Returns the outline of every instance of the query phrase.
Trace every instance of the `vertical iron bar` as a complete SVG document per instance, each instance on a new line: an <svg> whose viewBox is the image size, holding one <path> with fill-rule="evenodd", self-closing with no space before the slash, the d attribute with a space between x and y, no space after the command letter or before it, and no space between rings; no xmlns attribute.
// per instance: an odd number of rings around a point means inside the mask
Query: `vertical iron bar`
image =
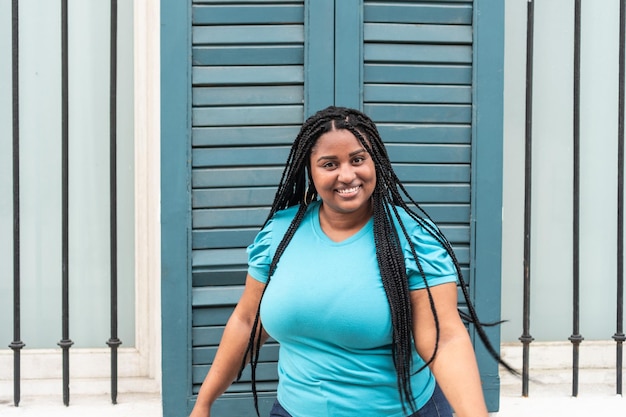
<svg viewBox="0 0 626 417"><path fill-rule="evenodd" d="M576 0L574 15L575 19L574 28L574 75L573 98L573 157L574 161L573 174L573 330L572 334L569 338L573 347L572 360L572 396L576 397L578 394L579 376L579 347L583 337L579 334L580 302L579 248L580 190L580 61L581 53L580 49L581 33L581 0Z"/></svg>
<svg viewBox="0 0 626 417"><path fill-rule="evenodd" d="M111 335L107 343L111 350L111 400L113 404L117 403L118 362L117 349L121 342L118 337L117 284L117 184L116 168L117 164L116 135L117 124L116 119L117 103L117 0L111 0L110 56L110 179L110 267L111 271L110 294L111 300L110 323Z"/></svg>
<svg viewBox="0 0 626 417"><path fill-rule="evenodd" d="M14 406L19 406L21 394L21 362L20 357L21 349L26 345L21 341L20 280L20 180L19 175L20 171L19 158L20 160L19 143L20 134L19 129L19 21L18 0L12 0L12 118L13 138L12 149L13 215L13 334L13 340L9 345L14 354Z"/></svg>
<svg viewBox="0 0 626 417"><path fill-rule="evenodd" d="M617 228L617 302L616 333L612 336L616 343L616 394L622 395L622 382L623 344L626 339L623 330L623 307L624 279L623 275L624 269L623 261L624 253L624 133L625 89L625 62L626 55L625 51L626 37L626 0L620 0L620 7L619 55L619 66L618 119L618 195L617 199L618 203Z"/></svg>
<svg viewBox="0 0 626 417"><path fill-rule="evenodd" d="M529 386L529 345L534 339L530 334L530 295L531 227L532 154L532 116L533 52L534 10L534 4L532 0L528 0L527 9L527 44L526 67L526 111L525 115L526 121L525 130L525 193L524 216L524 278L523 301L523 334L519 339L523 344L522 394L524 397L528 396Z"/></svg>
<svg viewBox="0 0 626 417"><path fill-rule="evenodd" d="M68 98L69 85L68 74L68 0L61 0L61 11L62 23L61 34L62 40L61 44L62 52L62 339L58 344L62 349L63 396L63 403L68 407L70 398L69 385L69 348L74 344L69 338L69 244L69 183L68 179L69 161Z"/></svg>

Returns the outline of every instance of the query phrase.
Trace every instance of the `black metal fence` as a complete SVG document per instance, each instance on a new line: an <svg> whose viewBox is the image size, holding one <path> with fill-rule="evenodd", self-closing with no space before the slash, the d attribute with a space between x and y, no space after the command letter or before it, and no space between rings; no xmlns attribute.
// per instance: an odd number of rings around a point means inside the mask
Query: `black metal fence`
<svg viewBox="0 0 626 417"><path fill-rule="evenodd" d="M17 407L20 402L21 363L20 354L26 344L21 340L20 309L20 179L19 48L19 0L12 0L12 116L13 228L13 340L9 345L14 355L14 403ZM68 102L69 98L68 43L68 0L60 0L62 23L61 27L62 63L61 73L62 97L61 103L62 127L62 319L61 339L58 343L62 351L63 403L68 406L70 400L69 379L71 338L69 323L70 312L69 295L69 188L68 184L69 174L69 121ZM111 268L110 291L110 337L106 342L111 351L111 402L117 403L117 348L122 344L118 336L117 296L117 144L117 0L110 0L110 100L109 118L110 134L110 262ZM522 395L529 396L529 351L533 338L530 332L531 242L531 210L533 67L534 0L527 0L527 17L525 171L524 254L523 333L519 339L523 344ZM617 255L617 283L615 333L612 337L616 344L616 394L622 394L623 344L626 340L623 327L624 259L624 148L626 9L626 0L620 0L618 117L618 123ZM579 254L579 172L580 156L579 152L580 130L580 56L581 0L575 0L574 27L574 60L573 147L574 153L573 168L573 301L572 333L569 339L572 344L572 396L578 396L579 348L584 339L579 328L580 309Z"/></svg>
<svg viewBox="0 0 626 417"><path fill-rule="evenodd" d="M61 86L62 148L61 152L62 170L62 263L62 320L61 339L58 343L62 351L62 387L64 404L69 406L70 398L70 349L74 342L70 339L69 266L69 115L68 16L68 0L61 0L59 5L61 12ZM20 282L20 264L21 260L20 247L20 127L19 101L20 97L19 80L20 69L19 36L19 0L12 0L12 112L13 218L13 340L9 345L14 354L14 403L16 407L20 404L21 364L20 353L25 344L21 339ZM110 286L110 338L106 342L111 352L111 399L114 405L117 401L117 349L121 343L118 337L117 292L117 160L116 136L117 126L116 114L117 110L117 0L110 1L110 110L109 114L110 138L110 265L111 269Z"/></svg>
<svg viewBox="0 0 626 417"><path fill-rule="evenodd" d="M580 128L581 119L580 110L581 24L581 0L575 0L574 15L573 110L573 264L572 334L569 338L572 344L572 396L578 396L579 374L579 348L584 339L580 332L580 298L579 257L580 237L579 233L580 219L579 213L580 199ZM529 396L529 351L533 338L530 333L531 269L531 215L532 173L533 71L534 29L535 13L533 0L527 0L527 43L526 66L525 161L524 247L523 333L519 339L523 343L522 396ZM624 257L624 132L625 86L626 0L620 0L618 118L618 145L616 150L618 155L617 204L617 252L616 256L617 268L617 293L615 303L616 318L615 322L616 330L612 338L616 344L615 378L617 394L622 395L622 382L623 344L626 339L623 329Z"/></svg>

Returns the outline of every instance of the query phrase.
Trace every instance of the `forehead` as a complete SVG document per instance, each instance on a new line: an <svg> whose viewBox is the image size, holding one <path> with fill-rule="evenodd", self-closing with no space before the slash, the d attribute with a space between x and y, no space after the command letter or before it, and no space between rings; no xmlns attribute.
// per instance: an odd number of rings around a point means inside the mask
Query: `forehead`
<svg viewBox="0 0 626 417"><path fill-rule="evenodd" d="M339 151L347 149L351 152L357 149L364 149L358 138L348 130L343 129L339 129L326 132L319 137L311 149L311 153L328 152L326 151L334 150Z"/></svg>

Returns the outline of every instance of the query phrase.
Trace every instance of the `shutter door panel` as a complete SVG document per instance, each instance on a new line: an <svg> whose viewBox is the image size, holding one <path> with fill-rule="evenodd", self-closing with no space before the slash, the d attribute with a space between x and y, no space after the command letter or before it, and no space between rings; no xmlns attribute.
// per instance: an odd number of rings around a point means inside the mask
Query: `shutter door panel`
<svg viewBox="0 0 626 417"><path fill-rule="evenodd" d="M234 249L220 249L218 250L195 250L192 257L192 266L195 268L203 268L201 267L209 268L217 266L241 266L246 264L247 260L246 254L244 250ZM194 291L198 290L196 287ZM216 290L220 290L217 287Z"/></svg>
<svg viewBox="0 0 626 417"><path fill-rule="evenodd" d="M230 25L228 26L194 26L193 37L195 45L205 45L214 43L216 39L219 39L219 43L216 47L223 45L238 45L242 44L247 45L263 44L292 43L302 45L303 41L304 33L301 25L247 25L245 30L241 30L241 26L237 25Z"/></svg>
<svg viewBox="0 0 626 417"><path fill-rule="evenodd" d="M418 177L421 181L428 182L440 182L444 183L451 182L460 182L469 181L470 171L466 165L460 164L448 164L444 166L438 166L434 167L426 164L402 164L396 162L394 166L396 173L403 182L409 182Z"/></svg>
<svg viewBox="0 0 626 417"><path fill-rule="evenodd" d="M233 188L223 188L200 190L193 191L192 198L192 208L197 208L220 207L220 208L231 207L256 206L261 205L271 205L276 189L275 185L271 187L262 187L237 189Z"/></svg>
<svg viewBox="0 0 626 417"><path fill-rule="evenodd" d="M258 232L258 227L233 230L231 229L215 229L211 230L194 232L192 239L193 239L193 246L199 249L224 248L234 248L246 246L251 243Z"/></svg>
<svg viewBox="0 0 626 417"><path fill-rule="evenodd" d="M193 323L194 327L192 331L192 334L197 332L203 330L203 327L210 326L216 326L218 327L224 325L230 316L235 306L204 308L198 306L193 317Z"/></svg>
<svg viewBox="0 0 626 417"><path fill-rule="evenodd" d="M225 324L242 292L247 268L246 247L250 244L267 214L291 143L303 121L304 109L304 3L289 1L244 1L194 1L192 8L192 216L192 392L196 393L213 361ZM234 415L249 416L255 415L250 393L250 373L247 369L239 382L233 384L214 406L212 414L217 417ZM278 346L270 342L263 350L257 374L259 392L273 397L277 378L276 365ZM272 404L262 399L261 410Z"/></svg>
<svg viewBox="0 0 626 417"><path fill-rule="evenodd" d="M364 77L369 83L386 82L391 78L395 80L398 84L446 84L450 85L461 84L471 84L472 71L470 65L421 64L386 64L368 63L366 62L364 68Z"/></svg>
<svg viewBox="0 0 626 417"><path fill-rule="evenodd" d="M290 86L284 87L250 87L243 91L239 88L231 87L196 88L193 97L193 106L199 106L232 105L253 104L257 105L278 104L289 104L303 100L303 93L301 88Z"/></svg>
<svg viewBox="0 0 626 417"><path fill-rule="evenodd" d="M248 106L226 107L197 107L192 110L192 124L197 127L206 126L226 125L239 126L285 124L302 123L303 105L285 106L270 106L254 107Z"/></svg>
<svg viewBox="0 0 626 417"><path fill-rule="evenodd" d="M265 390L270 391L275 391L275 382L278 378L276 365L274 362L266 363L259 362L258 366L256 370L259 392L262 389L260 384L264 382L270 382L265 385ZM242 374L240 381L233 384L226 390L226 396L228 393L241 392L247 393L251 391L250 381L250 371L247 367ZM198 385L198 389L207 373L210 368L210 365L198 365L193 367L192 378L194 385Z"/></svg>
<svg viewBox="0 0 626 417"><path fill-rule="evenodd" d="M420 163L430 163L434 164L449 163L460 163L467 162L470 157L470 147L466 145L453 145L403 144L396 144L390 143L386 148L391 159L395 162ZM437 165L436 169L442 168Z"/></svg>
<svg viewBox="0 0 626 417"><path fill-rule="evenodd" d="M227 306L236 304L241 294L241 286L223 286L216 288L211 288L207 287L203 288L196 288L193 290L192 303L193 306L198 305L204 306L208 305L215 306L223 305Z"/></svg>
<svg viewBox="0 0 626 417"><path fill-rule="evenodd" d="M394 122L409 123L458 123L467 124L471 123L472 112L471 105L441 104L411 104L389 103L365 103L364 108L366 113L380 123Z"/></svg>
<svg viewBox="0 0 626 417"><path fill-rule="evenodd" d="M435 45L444 44L467 44L471 43L472 33L471 25L458 25L444 24L434 25L418 24L415 22L409 24L393 23L365 23L364 28L364 38L365 42L393 42L414 43Z"/></svg>
<svg viewBox="0 0 626 417"><path fill-rule="evenodd" d="M194 48L193 52L194 56L194 65L201 65L208 64L212 62L219 61L224 65L248 65L252 63L256 64L273 65L292 65L303 61L303 47L299 46L294 46L286 45L269 49L264 46L258 46L240 47L236 48L218 46L209 48L205 47Z"/></svg>
<svg viewBox="0 0 626 417"><path fill-rule="evenodd" d="M295 23L301 21L303 14L303 5L277 5L267 4L259 6L252 4L245 5L241 4L237 5L219 5L205 6L197 5L193 10L193 16L194 24L200 25L251 24L257 24L262 23L266 24L286 22ZM223 1L215 3L228 3Z"/></svg>
<svg viewBox="0 0 626 417"><path fill-rule="evenodd" d="M255 147L198 149L194 150L192 157L194 168L216 167L243 166L245 164L266 165L279 164L285 161L289 152L289 147L279 146L281 147Z"/></svg>
<svg viewBox="0 0 626 417"><path fill-rule="evenodd" d="M453 45L419 44L402 44L380 43L374 43L367 45L364 51L365 60L373 62L414 63L438 63L442 62L457 63L467 63L471 62L472 56L471 46Z"/></svg>
<svg viewBox="0 0 626 417"><path fill-rule="evenodd" d="M329 0L308 2L306 16L304 3L287 0L194 0L192 11L192 180L192 367L193 393L197 392L213 360L225 324L242 292L247 268L246 248L267 216L291 144L307 112L318 110L319 105L328 105L328 89L334 89L335 103L359 103L378 125L395 168L410 195L436 220L454 247L465 277L469 278L471 258L471 210L473 10L472 1L363 1L363 14L355 7L361 0L336 0L333 12ZM232 385L213 407L212 416L254 416L248 369L239 382ZM261 412L267 414L274 398L278 346L270 341L262 351L258 372ZM325 35L306 40L305 19L323 22L314 26ZM354 68L355 51L359 51L361 67ZM329 37L334 37L335 49L328 47ZM334 12L337 19L325 18Z"/></svg>
<svg viewBox="0 0 626 417"><path fill-rule="evenodd" d="M199 348L194 351L194 361L200 363L211 363L214 359L217 351L217 347L211 347L209 348ZM267 343L264 347L259 356L260 360L265 362L278 360L278 344L271 344ZM208 344L215 344L220 342L223 333L219 332L211 335L195 334L192 336L201 343Z"/></svg>
<svg viewBox="0 0 626 417"><path fill-rule="evenodd" d="M230 67L226 66L208 67L194 67L192 71L192 80L195 86L200 86L209 84L220 85L242 85L249 86L256 85L297 84L303 82L303 67L298 65L284 65L271 67L257 66L252 66Z"/></svg>
<svg viewBox="0 0 626 417"><path fill-rule="evenodd" d="M471 230L470 225L472 138L472 109L473 11L472 2L422 1L395 1L385 2L364 0L363 51L363 109L378 125L397 173L405 184L408 192L436 221L453 245L466 279L469 279Z"/></svg>
<svg viewBox="0 0 626 417"><path fill-rule="evenodd" d="M272 185L277 184L282 172L282 167L254 167L249 169L241 168L233 168L197 169L192 179L194 187L203 188L221 186L253 186Z"/></svg>
<svg viewBox="0 0 626 417"><path fill-rule="evenodd" d="M406 85L400 84L392 85L370 84L364 87L364 100L368 102L386 102L393 101L401 103L442 103L471 104L471 88L467 86L438 86L416 85Z"/></svg>
<svg viewBox="0 0 626 417"><path fill-rule="evenodd" d="M209 5L214 5L221 6L229 4L238 5L261 5L271 10L272 4L284 4L303 3L301 2L295 2L292 0L272 0L271 2L266 0L193 0L194 5L197 7L201 7L202 4Z"/></svg>
<svg viewBox="0 0 626 417"><path fill-rule="evenodd" d="M379 131L388 142L393 143L402 143L406 142L411 143L464 143L469 144L471 141L471 126L465 125L446 125L442 124L438 125L425 123L415 124L400 124L386 123L379 127Z"/></svg>
<svg viewBox="0 0 626 417"><path fill-rule="evenodd" d="M241 145L272 144L291 144L299 129L297 126L284 126L224 127L194 127L192 130L192 144L194 147L228 145L234 143Z"/></svg>
<svg viewBox="0 0 626 417"><path fill-rule="evenodd" d="M240 225L247 226L262 224L269 213L269 208L258 208L250 209L247 208L243 209L226 209L204 210L197 210L195 220L200 228L231 227Z"/></svg>
<svg viewBox="0 0 626 417"><path fill-rule="evenodd" d="M463 4L435 4L426 2L413 4L403 4L399 2L395 4L379 4L372 2L364 6L364 15L365 21L372 22L413 23L431 24L435 23L450 25L458 24L471 25L472 21L472 9L471 5Z"/></svg>

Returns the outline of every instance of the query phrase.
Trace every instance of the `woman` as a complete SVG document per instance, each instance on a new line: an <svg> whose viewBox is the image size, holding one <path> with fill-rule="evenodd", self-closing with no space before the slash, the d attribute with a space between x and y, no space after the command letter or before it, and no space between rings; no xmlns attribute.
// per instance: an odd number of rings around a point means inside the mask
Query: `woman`
<svg viewBox="0 0 626 417"><path fill-rule="evenodd" d="M267 221L248 250L249 266L244 292L227 325L215 359L201 387L191 417L208 417L212 403L226 390L248 362L255 368L260 347L270 335L280 343L278 398L270 416L316 417L452 416L451 406L458 417L487 416L476 360L468 334L457 310L457 279L464 285L456 259L449 243L434 224L411 210L402 200L410 198L394 172L376 127L366 115L353 109L330 107L315 114L304 123L293 145ZM258 412L254 380L253 391Z"/></svg>

